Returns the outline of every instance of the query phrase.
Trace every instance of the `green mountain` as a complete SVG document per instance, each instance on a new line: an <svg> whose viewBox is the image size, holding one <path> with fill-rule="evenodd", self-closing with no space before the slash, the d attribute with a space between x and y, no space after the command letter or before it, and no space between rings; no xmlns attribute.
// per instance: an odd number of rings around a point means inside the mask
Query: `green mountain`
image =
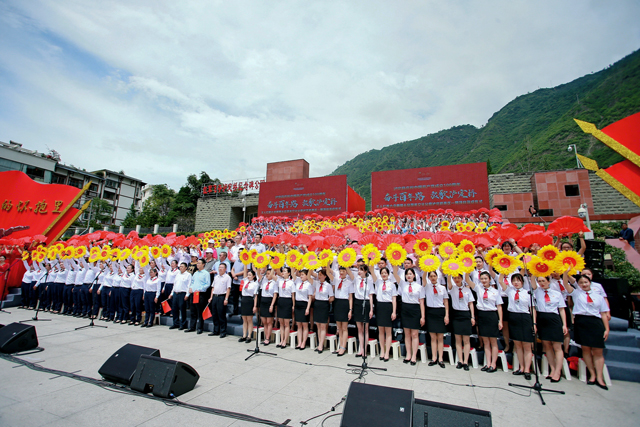
<svg viewBox="0 0 640 427"><path fill-rule="evenodd" d="M542 171L575 167L575 156L567 151L568 144L576 144L579 153L597 160L600 167L607 167L619 161L623 158L591 136L584 133L573 120L574 118L593 123L600 129L627 116L640 111L640 49L604 70L581 77L569 83L548 89L542 89L516 98L491 117L485 126L478 128L471 125L461 125L413 140L399 143L377 150L371 150L361 154L337 168L331 175L347 174L349 185L367 200L370 207L370 172L378 171L490 161L493 173Z"/></svg>

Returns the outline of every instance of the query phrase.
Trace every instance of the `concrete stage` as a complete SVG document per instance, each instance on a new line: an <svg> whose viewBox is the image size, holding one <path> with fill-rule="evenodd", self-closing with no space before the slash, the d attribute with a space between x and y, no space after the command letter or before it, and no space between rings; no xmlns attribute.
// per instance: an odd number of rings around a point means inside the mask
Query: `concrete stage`
<svg viewBox="0 0 640 427"><path fill-rule="evenodd" d="M40 313L41 318L54 319L49 322L35 322L42 352L21 357L45 367L99 379L98 370L107 358L124 344L131 343L160 349L162 357L182 361L196 369L201 377L195 389L179 397L181 401L280 422L291 419L288 425L301 426L300 422L327 411L344 397L355 375L346 371L346 363L359 363L352 354L339 358L325 350L321 356L311 350L277 349L273 343L263 350L277 353L277 357L258 355L246 362L247 348L254 348L255 344L237 343L237 337L229 336L223 339L168 329L165 325L146 328L99 322L109 327L74 331L75 327L89 324L87 319ZM465 372L447 364L446 369L419 363L413 367L391 359L387 364L375 358L371 365L388 368L388 372L370 373L364 378L367 383L414 390L417 398L486 410L492 412L493 426L517 425L522 426L637 426L640 422L637 406L640 384L618 381L607 391L582 383L576 378L555 384L543 379L543 387L566 391L566 395L544 394L547 406L542 406L537 395L507 386L508 382L527 384L524 378L499 371L490 375L475 369ZM241 426L258 425L180 407L170 406L158 401L116 392L70 378L60 377L0 359L0 425L25 427L34 426L155 426L172 425ZM0 313L0 323L5 324L32 318L34 311L11 308L11 314ZM324 426L339 426L340 415L326 420ZM324 416L309 422L309 426L320 426ZM335 413L343 411L340 404Z"/></svg>

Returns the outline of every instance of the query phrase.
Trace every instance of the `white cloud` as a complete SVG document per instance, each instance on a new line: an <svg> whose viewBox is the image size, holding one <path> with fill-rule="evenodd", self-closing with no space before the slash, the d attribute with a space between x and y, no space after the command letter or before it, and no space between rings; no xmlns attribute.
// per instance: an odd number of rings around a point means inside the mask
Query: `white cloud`
<svg viewBox="0 0 640 427"><path fill-rule="evenodd" d="M300 158L309 161L313 177L326 174L359 153L466 123L482 126L493 113L520 94L566 82L611 64L639 47L640 31L637 22L640 6L636 1L604 2L547 1L535 2L209 2L58 1L7 2L0 6L0 89L4 96L0 111L0 140L16 140L33 149L56 148L65 162L90 169L106 168L120 170L152 183L167 183L177 189L189 174L204 171L223 180L264 176L267 162Z"/></svg>

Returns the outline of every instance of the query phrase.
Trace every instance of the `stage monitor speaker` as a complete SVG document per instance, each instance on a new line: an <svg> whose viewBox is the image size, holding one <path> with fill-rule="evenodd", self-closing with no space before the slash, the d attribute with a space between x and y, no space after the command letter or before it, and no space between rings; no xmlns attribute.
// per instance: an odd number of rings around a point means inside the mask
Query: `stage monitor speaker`
<svg viewBox="0 0 640 427"><path fill-rule="evenodd" d="M150 348L131 344L126 344L114 353L102 366L98 372L106 380L127 385L130 385L141 355L150 355L159 357L160 353L159 349Z"/></svg>
<svg viewBox="0 0 640 427"><path fill-rule="evenodd" d="M352 382L348 392L341 420L340 427L362 427L385 426L410 427L411 422L413 399L413 391Z"/></svg>
<svg viewBox="0 0 640 427"><path fill-rule="evenodd" d="M38 347L38 341L35 326L19 323L13 323L0 328L0 352L5 353L14 353L29 350Z"/></svg>
<svg viewBox="0 0 640 427"><path fill-rule="evenodd" d="M417 399L416 398L413 407L413 414L412 427L492 427L491 412L476 409Z"/></svg>
<svg viewBox="0 0 640 427"><path fill-rule="evenodd" d="M146 394L151 392L155 396L163 398L174 398L194 389L200 375L190 366L181 362L152 356L142 355L139 360L131 385L132 389Z"/></svg>

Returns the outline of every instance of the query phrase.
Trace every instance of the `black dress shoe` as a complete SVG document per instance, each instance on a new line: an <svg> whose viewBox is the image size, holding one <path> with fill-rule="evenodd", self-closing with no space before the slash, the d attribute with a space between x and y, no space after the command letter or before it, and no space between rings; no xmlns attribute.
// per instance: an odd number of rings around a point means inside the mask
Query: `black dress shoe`
<svg viewBox="0 0 640 427"><path fill-rule="evenodd" d="M185 327L179 327L178 330L184 330L187 328Z"/></svg>
<svg viewBox="0 0 640 427"><path fill-rule="evenodd" d="M337 353L337 356L340 357L344 356L346 353L345 351L344 353L340 354L341 353Z"/></svg>
<svg viewBox="0 0 640 427"><path fill-rule="evenodd" d="M170 330L177 329L178 329L178 326L176 325L171 325L173 326L169 327Z"/></svg>
<svg viewBox="0 0 640 427"><path fill-rule="evenodd" d="M150 324L146 325L147 328L149 328L153 327L153 324Z"/></svg>
<svg viewBox="0 0 640 427"><path fill-rule="evenodd" d="M461 369L465 366L460 362L458 362L456 366L456 369Z"/></svg>
<svg viewBox="0 0 640 427"><path fill-rule="evenodd" d="M531 378L531 374L529 373L524 373L524 376L525 380L530 380Z"/></svg>
<svg viewBox="0 0 640 427"><path fill-rule="evenodd" d="M561 381L561 377L560 377L556 380L555 381L552 377L550 380L551 383L557 383Z"/></svg>
<svg viewBox="0 0 640 427"><path fill-rule="evenodd" d="M497 369L493 367L489 367L486 371L488 373L493 373L497 371Z"/></svg>
<svg viewBox="0 0 640 427"><path fill-rule="evenodd" d="M439 363L438 362L437 360L435 361L430 361L428 364L428 366L434 366Z"/></svg>
<svg viewBox="0 0 640 427"><path fill-rule="evenodd" d="M245 343L249 343L253 340L252 339L248 337L247 339L246 337Z"/></svg>
<svg viewBox="0 0 640 427"><path fill-rule="evenodd" d="M225 338L227 334L226 333L222 333L221 335L220 333L220 338Z"/></svg>
<svg viewBox="0 0 640 427"><path fill-rule="evenodd" d="M216 335L212 332L213 333L209 333L208 336L212 336Z"/></svg>
<svg viewBox="0 0 640 427"><path fill-rule="evenodd" d="M444 362L440 361L439 363L438 361L438 365L442 368L443 368L444 370L445 366Z"/></svg>
<svg viewBox="0 0 640 427"><path fill-rule="evenodd" d="M602 389L604 390L608 390L608 388L606 384L604 384L604 385L597 382L596 381L596 385Z"/></svg>
<svg viewBox="0 0 640 427"><path fill-rule="evenodd" d="M403 363L406 364L408 364L410 361L410 359L403 359Z"/></svg>
<svg viewBox="0 0 640 427"><path fill-rule="evenodd" d="M414 366L416 365L416 361L410 361L410 363L413 367Z"/></svg>
<svg viewBox="0 0 640 427"><path fill-rule="evenodd" d="M195 329L187 329L183 331L186 333L195 332Z"/></svg>
<svg viewBox="0 0 640 427"><path fill-rule="evenodd" d="M205 331L202 330L197 330L197 334L201 334Z"/></svg>
<svg viewBox="0 0 640 427"><path fill-rule="evenodd" d="M547 381L548 380L551 380L552 379L551 375L550 375L546 376Z"/></svg>
<svg viewBox="0 0 640 427"><path fill-rule="evenodd" d="M482 369L481 367L481 371L486 371L490 368L489 367L485 365Z"/></svg>
<svg viewBox="0 0 640 427"><path fill-rule="evenodd" d="M139 325L144 328L145 326L146 328L148 324L146 323L141 324L143 325Z"/></svg>
<svg viewBox="0 0 640 427"><path fill-rule="evenodd" d="M595 379L594 381L589 381L588 379L587 384L588 385L595 385L596 383Z"/></svg>
<svg viewBox="0 0 640 427"><path fill-rule="evenodd" d="M520 376L524 374L523 373L521 370L516 370L518 371L513 371L513 373L512 374L516 376Z"/></svg>
<svg viewBox="0 0 640 427"><path fill-rule="evenodd" d="M245 337L242 337L238 339L238 342L244 342L245 341Z"/></svg>
<svg viewBox="0 0 640 427"><path fill-rule="evenodd" d="M464 363L463 368L465 371L469 371L469 364L465 364Z"/></svg>
<svg viewBox="0 0 640 427"><path fill-rule="evenodd" d="M209 334L212 336L215 336L220 334L219 332L215 332L215 331Z"/></svg>

